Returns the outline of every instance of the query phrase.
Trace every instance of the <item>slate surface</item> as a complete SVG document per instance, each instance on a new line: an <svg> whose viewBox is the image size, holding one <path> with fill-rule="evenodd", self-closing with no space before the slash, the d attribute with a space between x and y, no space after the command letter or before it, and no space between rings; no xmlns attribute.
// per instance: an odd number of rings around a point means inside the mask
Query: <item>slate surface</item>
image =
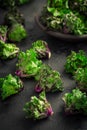
<svg viewBox="0 0 87 130"><path fill-rule="evenodd" d="M77 115L69 116L65 115L64 110L64 104L62 100L62 98L63 94L70 91L75 87L75 83L73 79L67 75L64 71L64 65L66 60L66 56L70 53L71 50L77 51L80 50L84 50L87 54L87 44L85 40L85 42L81 42L75 43L71 41L68 42L60 39L56 39L47 35L39 29L37 25L34 20L35 15L41 13L39 12L43 9L42 8L46 2L46 0L34 0L29 4L25 5L19 8L20 10L24 15L26 21L25 25L28 33L28 38L20 43L17 44L21 50L25 51L25 50L30 48L31 47L31 43L38 39L45 40L47 41L50 49L52 53L52 55L51 59L42 61L47 64L48 64L54 69L60 72L64 85L64 92L60 93L51 93L47 94L47 98L48 100L51 104L53 108L54 114L52 117L39 121L34 121L30 119L25 119L25 114L23 111L23 107L26 102L29 101L31 96L35 95L39 96L34 91L34 87L37 83L32 79L23 79L24 83L24 90L20 93L19 94L14 96L3 102L0 99L0 130L48 130L46 129L55 130L87 130L87 117L85 116ZM0 59L0 77L4 76L10 73L13 75L16 69L17 58L14 59L6 61L1 61ZM1 9L0 10L0 21L2 24L5 11Z"/></svg>

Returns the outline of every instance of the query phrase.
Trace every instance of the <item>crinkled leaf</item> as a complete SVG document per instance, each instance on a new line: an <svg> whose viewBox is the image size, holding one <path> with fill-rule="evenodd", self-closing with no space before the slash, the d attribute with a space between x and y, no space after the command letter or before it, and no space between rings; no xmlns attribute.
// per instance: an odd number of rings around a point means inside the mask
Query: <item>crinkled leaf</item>
<svg viewBox="0 0 87 130"><path fill-rule="evenodd" d="M18 93L19 93L19 92L23 87L22 81L18 78L20 77L14 76L13 76L10 74L8 75L4 78L3 77L3 81L1 85L1 96L2 100L4 100L10 96L15 94ZM2 81L2 78L1 79Z"/></svg>
<svg viewBox="0 0 87 130"><path fill-rule="evenodd" d="M43 91L39 96L39 98L35 97L37 96L32 96L30 101L26 103L23 110L25 111L27 119L28 118L32 118L36 120L37 119L42 119L52 115L53 113L50 103L48 102L45 96L45 94Z"/></svg>

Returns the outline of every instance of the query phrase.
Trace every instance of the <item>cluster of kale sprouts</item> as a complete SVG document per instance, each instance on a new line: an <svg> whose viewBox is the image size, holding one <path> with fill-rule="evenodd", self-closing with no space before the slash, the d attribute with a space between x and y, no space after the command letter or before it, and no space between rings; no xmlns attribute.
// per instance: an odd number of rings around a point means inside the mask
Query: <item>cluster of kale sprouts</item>
<svg viewBox="0 0 87 130"><path fill-rule="evenodd" d="M24 52L19 50L19 49L15 44L12 43L18 42L19 42L23 39L26 38L27 34L24 24L24 19L22 15L18 10L16 5L15 3L16 1L18 5L20 5L29 1L27 0L22 1L20 0L3 0L2 5L2 7L6 7L7 11L6 15L5 16L4 25L0 25L0 58L3 59L7 59L15 57L18 55L18 61L16 65L17 69L15 73L18 76L14 76L10 74L3 78L0 78L0 85L1 83L0 92L1 99L4 100L9 97L20 92L23 88L23 83L20 78L29 78L33 77L36 81L37 83L35 87L35 91L39 93L39 97L33 96L31 98L25 105L23 110L25 111L27 119L28 118L32 118L36 120L45 118L51 116L53 113L52 107L46 98L46 93L49 92L56 92L63 91L63 84L60 73L55 70L52 69L49 65L43 64L42 60L40 59L46 58L50 59L51 55L51 52L46 42L42 40L38 40L32 43L32 45L30 49L28 49ZM44 9L40 18L44 25L49 29L57 30L64 33L67 33L79 35L86 34L87 30L86 25L87 23L85 22L86 18L86 6L85 0L75 0L71 1L67 0L48 0L47 6ZM75 79L77 85L75 89L73 89L71 93L67 93L63 96L63 100L65 103L65 109L66 113L70 114L77 113L82 113L87 115L87 61L87 57L83 50L81 50L77 53L73 51L72 51L70 55L67 57L65 67L66 72L72 74L74 79Z"/></svg>
<svg viewBox="0 0 87 130"><path fill-rule="evenodd" d="M21 51L18 56L18 63L16 64L17 68L16 75L22 78L29 78L33 77L36 81L37 82L35 87L35 91L38 93L40 93L39 96L40 97L32 96L30 100L25 104L24 109L27 118L32 118L36 120L38 119L42 119L50 116L54 113L53 112L52 108L50 104L47 100L46 97L46 93L49 92L58 92L63 91L63 84L60 73L55 70L53 70L50 66L43 63L41 59L50 58L51 56L51 52L49 48L47 43L45 41L41 40L37 40L37 41L32 43L32 45L30 49L26 50L26 52L23 52Z"/></svg>
<svg viewBox="0 0 87 130"><path fill-rule="evenodd" d="M15 56L19 53L19 49L15 44L15 43L20 42L27 37L27 32L24 25L24 21L25 21L22 14L20 12L17 7L16 2L17 1L11 0L4 0L2 1L0 0L0 7L6 8L6 12L4 16L4 20L2 24L0 26L0 58L3 59L7 59L17 57Z"/></svg>
<svg viewBox="0 0 87 130"><path fill-rule="evenodd" d="M4 18L4 22L0 27L0 40L3 40L5 42L21 42L21 40L27 37L27 32L24 26L24 21L25 21L23 17L23 14L19 13L21 12L19 11L17 5L16 7L16 2L13 0L2 0L4 1L0 1L1 5L0 3L0 6L3 6L5 8L4 6L6 6L6 10L7 8Z"/></svg>
<svg viewBox="0 0 87 130"><path fill-rule="evenodd" d="M47 30L57 31L65 34L82 35L87 34L87 12L86 14L87 10L87 1L85 0L47 0L47 4L46 5L42 11L40 18L41 23L47 28Z"/></svg>
<svg viewBox="0 0 87 130"><path fill-rule="evenodd" d="M51 116L53 113L53 111L51 106L49 102L47 101L46 96L46 92L58 92L63 91L63 84L60 73L55 70L53 70L50 66L43 63L41 59L45 59L45 58L49 59L51 56L51 52L46 41L40 40L36 40L38 41L33 42L31 48L27 49L25 52L21 51L18 50L20 49L16 47L15 44L8 44L3 42L5 41L0 41L0 57L5 60L6 59L13 58L13 56L15 57L17 52L18 52L17 59L18 59L16 65L17 69L14 76L10 74L5 77L1 77L0 80L1 87L0 88L0 95L2 100L6 100L9 97L18 93L22 90L23 90L23 83L20 78L29 78L33 77L36 81L37 82L34 90L39 93L39 97L33 96L31 98L25 105L23 110L25 111L27 119L28 118L32 118L36 120L38 119L42 119Z"/></svg>
<svg viewBox="0 0 87 130"><path fill-rule="evenodd" d="M65 69L67 73L71 74L76 82L76 88L73 89L72 92L67 93L63 96L63 100L65 103L65 109L66 113L71 114L75 114L80 113L86 115L87 115L87 57L86 53L82 50L78 51L80 52L71 51L71 54L67 56L66 62L65 65Z"/></svg>

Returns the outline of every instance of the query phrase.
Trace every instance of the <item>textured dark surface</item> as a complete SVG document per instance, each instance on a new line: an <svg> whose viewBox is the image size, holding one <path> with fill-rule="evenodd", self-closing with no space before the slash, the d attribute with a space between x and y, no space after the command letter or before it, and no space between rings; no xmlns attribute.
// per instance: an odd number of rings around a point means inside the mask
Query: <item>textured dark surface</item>
<svg viewBox="0 0 87 130"><path fill-rule="evenodd" d="M37 25L34 21L34 16L40 12L43 6L46 2L46 0L33 0L31 3L20 7L20 10L24 15L26 22L26 27L28 34L28 38L20 43L16 44L20 47L21 50L25 51L25 50L30 48L32 42L39 39L47 41L50 49L52 53L52 57L48 60L44 60L45 63L48 64L54 69L60 72L62 79L64 83L64 91L61 93L51 93L47 94L47 98L48 100L51 104L53 108L54 114L52 117L39 121L34 121L31 119L25 119L25 114L23 111L23 107L26 102L29 101L31 96L35 95L39 96L34 91L34 87L37 83L32 79L23 79L24 83L24 90L20 93L19 94L14 96L3 102L0 99L0 130L48 130L46 129L55 130L87 130L87 117L85 116L77 115L69 116L65 115L64 110L64 104L62 100L62 97L65 92L69 92L70 91L75 87L75 83L64 71L64 66L66 59L66 57L72 49L73 50L77 51L81 49L83 49L87 54L87 45L86 41L84 42L79 43L75 43L72 41L67 42L61 39L56 39L47 35L39 29ZM0 77L4 76L10 73L14 74L16 67L17 58L14 59L6 61L1 61L0 59ZM0 22L2 23L3 21L4 11L0 9Z"/></svg>

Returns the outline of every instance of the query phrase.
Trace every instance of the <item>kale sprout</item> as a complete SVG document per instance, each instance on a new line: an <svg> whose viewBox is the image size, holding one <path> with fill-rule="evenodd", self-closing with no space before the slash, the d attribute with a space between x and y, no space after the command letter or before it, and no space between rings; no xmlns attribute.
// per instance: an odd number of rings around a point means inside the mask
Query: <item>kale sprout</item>
<svg viewBox="0 0 87 130"><path fill-rule="evenodd" d="M35 78L38 82L35 88L35 91L38 92L44 91L48 92L52 91L50 92L62 91L63 89L62 84L63 84L60 76L59 72L58 72L54 70L51 70L53 69L49 66L44 64L39 71L39 74L38 72Z"/></svg>
<svg viewBox="0 0 87 130"><path fill-rule="evenodd" d="M87 30L86 25L84 21L85 21L84 17L82 17L77 13L70 11L69 13L65 14L64 13L63 20L63 29L64 33L68 33L78 35L87 34ZM66 31L67 30L69 31Z"/></svg>
<svg viewBox="0 0 87 130"><path fill-rule="evenodd" d="M72 10L75 10L79 12L80 13L84 13L82 14L87 15L87 0L69 0L69 5Z"/></svg>
<svg viewBox="0 0 87 130"><path fill-rule="evenodd" d="M18 69L15 73L19 76L22 77L33 77L37 74L40 69L42 65L42 61L37 59L37 55L36 52L32 49L28 50L25 51L27 52L20 52L18 56L18 63L16 65Z"/></svg>
<svg viewBox="0 0 87 130"><path fill-rule="evenodd" d="M78 68L76 72L75 73L74 78L77 84L77 88L78 86L80 90L83 91L87 92L87 68Z"/></svg>
<svg viewBox="0 0 87 130"><path fill-rule="evenodd" d="M16 56L19 52L19 48L15 46L17 45L10 43L4 43L4 42L0 40L0 58L3 59L8 59L16 57Z"/></svg>
<svg viewBox="0 0 87 130"><path fill-rule="evenodd" d="M27 37L27 33L25 29L22 25L17 23L18 24L13 24L11 28L9 29L8 33L8 37L9 41L14 42L19 42Z"/></svg>
<svg viewBox="0 0 87 130"><path fill-rule="evenodd" d="M39 98L35 97L37 96L32 96L30 101L26 103L23 110L25 111L26 115L27 118L31 118L35 120L46 118L52 115L53 113L53 112L52 108L50 104L47 100L45 94L45 92L42 92L39 96Z"/></svg>
<svg viewBox="0 0 87 130"><path fill-rule="evenodd" d="M25 21L23 17L23 13L22 15L19 10L17 8L13 8L13 9L8 10L6 14L5 13L4 22L8 27L10 27L14 24L18 23L24 25Z"/></svg>
<svg viewBox="0 0 87 130"><path fill-rule="evenodd" d="M51 57L51 53L49 47L48 49L48 45L47 42L46 42L42 40L38 40L32 43L32 48L36 51L38 58L50 58Z"/></svg>
<svg viewBox="0 0 87 130"><path fill-rule="evenodd" d="M7 30L8 32L7 26L1 25L0 26L0 40L4 41L5 43L7 39Z"/></svg>
<svg viewBox="0 0 87 130"><path fill-rule="evenodd" d="M75 72L75 70L76 72L78 68L83 68L87 67L87 57L84 51L82 50L80 50L77 54L75 51L71 51L71 54L68 56L67 57L65 65L65 69L67 73L69 73L74 74Z"/></svg>
<svg viewBox="0 0 87 130"><path fill-rule="evenodd" d="M19 93L23 88L23 84L21 80L20 81L19 77L15 76L13 76L10 74L8 75L4 78L0 78L0 85L1 85L0 89L1 95L2 100L4 100L12 95Z"/></svg>
<svg viewBox="0 0 87 130"><path fill-rule="evenodd" d="M48 0L47 3L47 8L48 12L52 13L53 16L58 16L59 8L62 9L68 9L69 8L68 4L68 0Z"/></svg>
<svg viewBox="0 0 87 130"><path fill-rule="evenodd" d="M87 97L85 91L84 93L82 92L78 89L73 89L71 93L67 93L63 96L63 100L65 104L65 110L66 114L76 114L81 113L87 115Z"/></svg>
<svg viewBox="0 0 87 130"><path fill-rule="evenodd" d="M19 12L17 8L12 8L14 9L10 9L5 16L4 20L6 25L9 27L8 34L8 40L12 42L20 42L21 40L26 38L27 36L27 32L25 28L24 27L24 20L23 15Z"/></svg>

